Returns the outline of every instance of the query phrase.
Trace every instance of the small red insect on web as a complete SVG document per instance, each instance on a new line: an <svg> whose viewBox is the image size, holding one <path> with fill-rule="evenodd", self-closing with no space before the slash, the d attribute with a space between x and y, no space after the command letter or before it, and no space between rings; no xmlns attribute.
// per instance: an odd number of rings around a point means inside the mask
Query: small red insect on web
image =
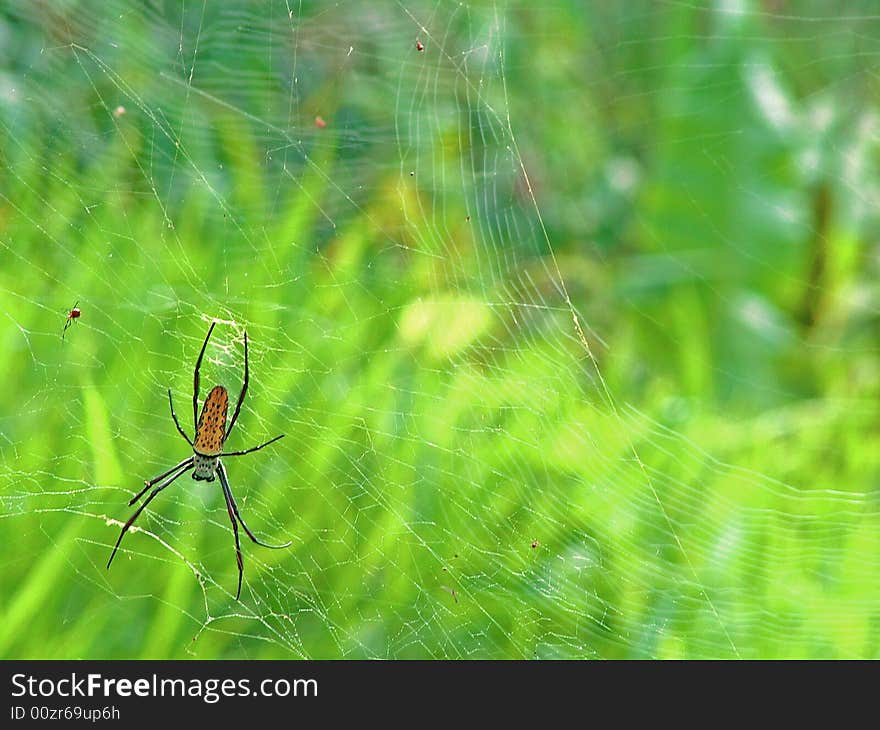
<svg viewBox="0 0 880 730"><path fill-rule="evenodd" d="M75 320L79 319L81 315L81 311L78 307L78 300L73 307L68 312L66 317L66 321L62 333L62 341L63 341L67 330L73 323Z"/></svg>
<svg viewBox="0 0 880 730"><path fill-rule="evenodd" d="M324 129L327 125L326 121L320 116L316 116L314 122L315 126L320 129Z"/></svg>
<svg viewBox="0 0 880 730"><path fill-rule="evenodd" d="M424 51L424 46L421 41L417 39L416 44L415 46L417 51L421 52Z"/></svg>

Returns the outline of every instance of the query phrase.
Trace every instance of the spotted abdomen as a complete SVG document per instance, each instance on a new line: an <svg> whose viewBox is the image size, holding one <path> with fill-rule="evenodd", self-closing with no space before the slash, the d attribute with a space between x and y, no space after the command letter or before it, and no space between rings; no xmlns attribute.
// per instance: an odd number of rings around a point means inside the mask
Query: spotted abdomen
<svg viewBox="0 0 880 730"><path fill-rule="evenodd" d="M228 395L226 390L223 386L217 385L210 392L205 400L201 414L198 421L194 446L196 452L203 455L213 456L221 453L225 437L225 429L228 407Z"/></svg>

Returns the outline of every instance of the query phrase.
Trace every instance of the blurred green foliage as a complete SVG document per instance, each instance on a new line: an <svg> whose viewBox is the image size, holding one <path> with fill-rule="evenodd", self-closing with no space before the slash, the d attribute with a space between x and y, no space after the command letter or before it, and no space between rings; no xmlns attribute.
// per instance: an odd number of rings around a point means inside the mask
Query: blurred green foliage
<svg viewBox="0 0 880 730"><path fill-rule="evenodd" d="M877 657L880 638L880 419L877 78L869 63L880 48L880 23L867 3L841 14L827 3L421 3L408 3L257 3L10 3L0 10L0 336L6 386L0 392L0 657L429 657L438 658ZM221 319L203 376L238 391L243 327L252 338L252 390L235 437L238 449L285 431L281 447L229 463L232 484L251 527L270 542L292 536L294 548L277 553L244 543L246 590L235 604L232 538L220 495L185 478L152 504L109 573L103 567L139 483L187 454L166 411L164 388L174 388L178 414L186 414L194 357L211 318ZM59 342L65 310L78 301L84 315Z"/></svg>

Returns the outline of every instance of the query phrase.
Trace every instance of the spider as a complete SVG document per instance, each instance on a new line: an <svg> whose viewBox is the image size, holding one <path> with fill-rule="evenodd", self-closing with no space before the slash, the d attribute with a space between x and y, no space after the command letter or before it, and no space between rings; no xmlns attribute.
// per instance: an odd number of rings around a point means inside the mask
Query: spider
<svg viewBox="0 0 880 730"><path fill-rule="evenodd" d="M247 526L242 518L231 490L222 457L240 456L257 451L283 438L283 434L252 448L241 451L223 452L223 447L237 420L248 388L249 378L247 333L244 334L244 381L232 418L227 429L226 420L229 400L227 391L222 385L216 385L209 393L203 404L201 415L197 418L200 380L199 371L206 348L216 323L212 322L195 365L194 375L193 412L195 428L195 440L191 440L181 426L175 413L170 388L168 394L171 415L177 430L193 449L193 454L165 472L145 482L145 487L129 502L129 506L133 505L153 486L151 493L124 525L107 564L109 568L125 534L151 500L183 474L191 470L193 480L210 482L219 476L234 534L238 574L237 601L239 597L242 585L243 562L239 538L238 522L254 543L267 548L282 549L289 547L293 541L280 545L272 545L260 541Z"/></svg>
<svg viewBox="0 0 880 730"><path fill-rule="evenodd" d="M67 330L81 315L81 311L78 307L78 301L74 304L73 308L68 311L66 315L66 321L62 333L62 340L63 342Z"/></svg>

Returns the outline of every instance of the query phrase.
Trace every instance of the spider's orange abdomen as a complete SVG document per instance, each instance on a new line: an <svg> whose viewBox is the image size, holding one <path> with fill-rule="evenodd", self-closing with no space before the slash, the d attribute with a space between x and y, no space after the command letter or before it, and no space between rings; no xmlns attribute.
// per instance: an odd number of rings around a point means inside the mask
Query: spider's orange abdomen
<svg viewBox="0 0 880 730"><path fill-rule="evenodd" d="M221 454L225 436L225 429L228 407L228 395L226 389L218 384L210 392L205 400L201 414L198 421L194 443L194 448L197 453L210 456Z"/></svg>

